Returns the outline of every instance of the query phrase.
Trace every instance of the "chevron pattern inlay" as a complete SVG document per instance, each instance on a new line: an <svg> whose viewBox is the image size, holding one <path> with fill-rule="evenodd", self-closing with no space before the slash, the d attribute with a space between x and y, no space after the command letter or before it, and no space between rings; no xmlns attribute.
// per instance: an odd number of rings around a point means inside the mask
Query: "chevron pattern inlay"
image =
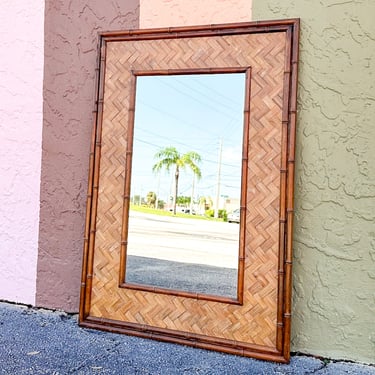
<svg viewBox="0 0 375 375"><path fill-rule="evenodd" d="M286 32L276 32L226 36L106 42L106 61L99 178L99 193L98 197L90 316L145 325L268 347L272 349L276 346L279 242L280 159L282 134L282 111L286 38ZM131 79L131 70L243 67L251 66L251 86L248 166L246 227L245 242L244 305L228 305L218 302L149 292L118 287L124 187Z"/></svg>

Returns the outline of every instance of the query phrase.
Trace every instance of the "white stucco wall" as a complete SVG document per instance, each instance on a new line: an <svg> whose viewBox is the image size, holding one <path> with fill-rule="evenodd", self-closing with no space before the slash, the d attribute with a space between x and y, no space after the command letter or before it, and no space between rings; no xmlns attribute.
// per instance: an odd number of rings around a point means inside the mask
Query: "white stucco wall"
<svg viewBox="0 0 375 375"><path fill-rule="evenodd" d="M2 42L0 65L0 220L0 299L31 304L35 303L36 268L38 244L40 172L41 166L42 104L43 70L44 8L44 0L2 0L0 11L0 38Z"/></svg>

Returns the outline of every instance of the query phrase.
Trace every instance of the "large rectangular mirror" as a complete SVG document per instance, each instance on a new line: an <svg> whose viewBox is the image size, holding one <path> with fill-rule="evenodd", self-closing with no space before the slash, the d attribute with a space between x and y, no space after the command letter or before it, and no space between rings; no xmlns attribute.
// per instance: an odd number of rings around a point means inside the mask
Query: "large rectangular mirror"
<svg viewBox="0 0 375 375"><path fill-rule="evenodd" d="M85 327L112 331L281 362L289 361L290 350L294 158L299 20L278 21L100 33L93 134L91 145L79 321Z"/></svg>
<svg viewBox="0 0 375 375"><path fill-rule="evenodd" d="M242 144L244 128L244 116L246 77L246 69L236 69L230 73L226 71L215 70L209 74L197 74L193 71L181 74L177 71L159 75L136 73L135 108L133 139L128 141L133 144L132 160L130 200L128 210L128 233L126 255L125 286L151 288L170 293L182 291L186 293L226 297L236 301L240 300L238 285L238 271L240 244L240 226L245 224L240 220L242 168L243 150Z"/></svg>

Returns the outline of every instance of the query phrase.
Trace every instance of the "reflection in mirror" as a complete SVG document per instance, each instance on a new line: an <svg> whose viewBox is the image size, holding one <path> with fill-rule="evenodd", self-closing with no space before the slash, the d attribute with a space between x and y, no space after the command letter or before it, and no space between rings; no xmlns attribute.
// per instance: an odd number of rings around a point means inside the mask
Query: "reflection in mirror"
<svg viewBox="0 0 375 375"><path fill-rule="evenodd" d="M240 221L239 209L240 205L242 157L243 120L245 90L245 73L225 73L219 74L206 74L137 76L131 182L125 279L126 284L136 284L140 286L233 298L237 297L238 264Z"/></svg>

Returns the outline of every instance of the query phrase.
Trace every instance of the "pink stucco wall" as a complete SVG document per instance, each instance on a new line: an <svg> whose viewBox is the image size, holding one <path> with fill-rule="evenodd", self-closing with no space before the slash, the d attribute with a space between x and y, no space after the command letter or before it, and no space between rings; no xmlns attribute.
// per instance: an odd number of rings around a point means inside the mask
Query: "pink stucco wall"
<svg viewBox="0 0 375 375"><path fill-rule="evenodd" d="M0 193L0 299L31 304L35 303L36 269L38 247L39 201L41 157L42 108L43 63L43 50L44 0L17 1L2 0L0 14L0 37L2 41L2 50L0 64Z"/></svg>
<svg viewBox="0 0 375 375"><path fill-rule="evenodd" d="M239 22L251 21L252 0L188 0L140 0L140 28L145 28L166 27L211 24Z"/></svg>

